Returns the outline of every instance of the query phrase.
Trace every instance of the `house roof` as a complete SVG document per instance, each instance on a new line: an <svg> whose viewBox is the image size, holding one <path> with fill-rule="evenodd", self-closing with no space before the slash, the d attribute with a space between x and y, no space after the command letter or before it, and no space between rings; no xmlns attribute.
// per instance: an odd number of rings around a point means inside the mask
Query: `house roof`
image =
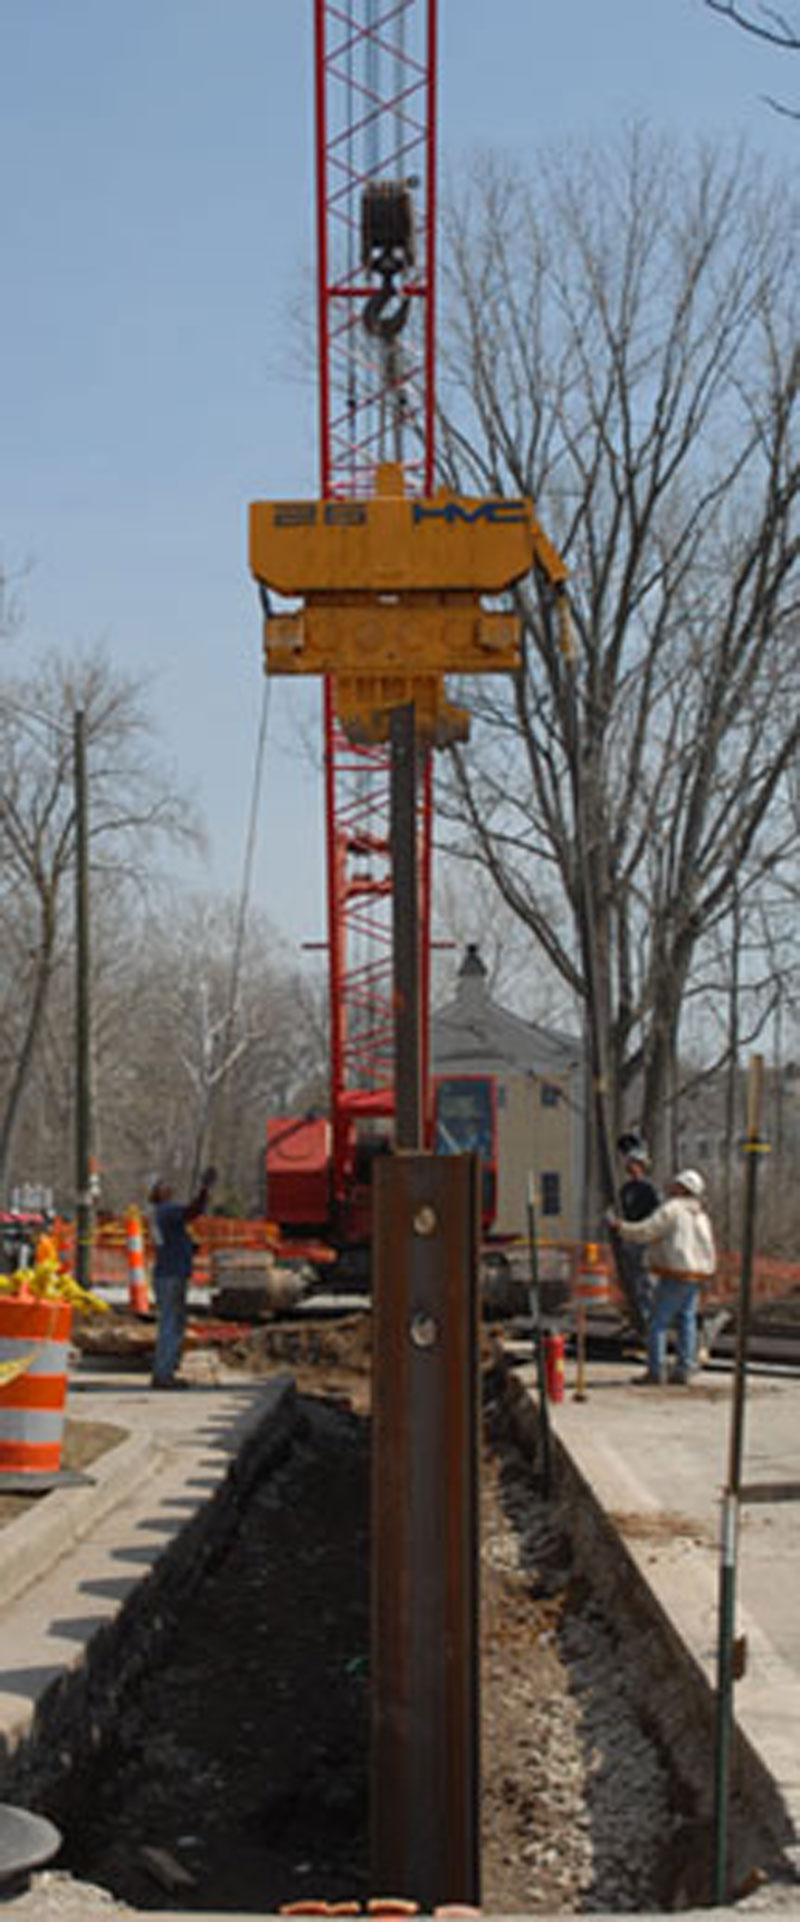
<svg viewBox="0 0 800 1922"><path fill-rule="evenodd" d="M493 1000L487 988L487 973L476 944L469 944L460 968L455 996L432 1013L432 1051L434 1072L441 1073L452 1067L464 1072L497 1071L515 1067L519 1073L564 1073L582 1063L584 1049L580 1038L524 1020Z"/></svg>

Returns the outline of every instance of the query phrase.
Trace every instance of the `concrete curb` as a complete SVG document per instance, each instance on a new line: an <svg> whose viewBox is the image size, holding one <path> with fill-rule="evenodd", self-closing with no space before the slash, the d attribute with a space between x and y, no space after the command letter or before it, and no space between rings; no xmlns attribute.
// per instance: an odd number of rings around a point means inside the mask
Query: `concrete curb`
<svg viewBox="0 0 800 1922"><path fill-rule="evenodd" d="M156 1475L167 1451L151 1437L129 1436L112 1447L91 1466L91 1485L54 1489L41 1498L41 1506L28 1511L0 1531L0 1609L17 1598L77 1544L86 1539L98 1524L134 1491Z"/></svg>
<svg viewBox="0 0 800 1922"><path fill-rule="evenodd" d="M95 1529L132 1495L144 1491L165 1468L181 1441L127 1431L124 1437L89 1466L87 1484L52 1489L37 1505L0 1530L0 1610L13 1602L79 1544L87 1540ZM266 1405L276 1394L279 1402L287 1392L291 1377L282 1376L266 1384L264 1397L241 1416L236 1428L236 1444L229 1452L227 1467L264 1419ZM124 1429L124 1422L115 1415L114 1425Z"/></svg>
<svg viewBox="0 0 800 1922"><path fill-rule="evenodd" d="M584 1486L619 1535L643 1585L650 1591L664 1618L682 1642L691 1661L708 1690L715 1696L719 1597L718 1586L718 1548L715 1544L713 1563L682 1564L679 1580L669 1563L661 1567L642 1543L627 1538L613 1518L623 1509L660 1514L659 1505L632 1470L615 1452L593 1438L590 1450L578 1447L572 1437L566 1448ZM758 1624L739 1601L736 1627L747 1643L748 1659L745 1675L735 1684L735 1719L740 1738L750 1750L754 1770L765 1771L771 1788L777 1791L795 1835L800 1837L800 1759L797 1734L800 1723L800 1684L795 1673L781 1657Z"/></svg>
<svg viewBox="0 0 800 1922"><path fill-rule="evenodd" d="M74 1765L113 1724L126 1692L157 1657L162 1642L203 1581L207 1567L236 1527L253 1483L272 1470L290 1446L300 1417L294 1379L286 1374L271 1379L250 1405L229 1424L209 1470L207 1432L192 1438L185 1429L150 1452L138 1438L109 1453L106 1474L99 1489L59 1491L60 1513L15 1558L17 1580L28 1583L5 1617L12 1637L16 1631L21 1673L34 1685L17 1689L12 1681L0 1697L0 1789L3 1799L29 1806L45 1794L57 1825L63 1827L61 1800L69 1801ZM104 1605L100 1618L81 1613L81 1633L65 1637L58 1631L98 1575L107 1582L105 1557L129 1546L136 1539L135 1560L147 1571ZM80 1516L64 1512L64 1501L75 1493L89 1497ZM39 1554L40 1589L34 1589L34 1561ZM125 1501L120 1467L131 1499Z"/></svg>
<svg viewBox="0 0 800 1922"><path fill-rule="evenodd" d="M716 1551L705 1550L697 1559L682 1558L679 1568L658 1565L649 1543L640 1541L623 1524L626 1513L659 1519L663 1506L615 1448L588 1427L584 1435L565 1422L566 1433L553 1433L559 1499L570 1514L569 1531L577 1568L586 1575L611 1620L625 1623L626 1641L638 1646L644 1705L673 1763L692 1795L701 1830L712 1822L715 1691ZM787 1686L788 1733L797 1739L791 1711L800 1698L797 1681L750 1619L746 1624L752 1651L771 1658L767 1690L754 1688L748 1704L737 1691L735 1733L731 1763L731 1832L734 1855L733 1882L749 1868L751 1849L757 1860L765 1850L790 1867L794 1860L797 1838L797 1766L788 1762L785 1742L777 1748L773 1739L782 1686ZM507 1408L520 1444L536 1460L540 1449L539 1418L532 1369L506 1375ZM759 1726L755 1710L764 1707Z"/></svg>

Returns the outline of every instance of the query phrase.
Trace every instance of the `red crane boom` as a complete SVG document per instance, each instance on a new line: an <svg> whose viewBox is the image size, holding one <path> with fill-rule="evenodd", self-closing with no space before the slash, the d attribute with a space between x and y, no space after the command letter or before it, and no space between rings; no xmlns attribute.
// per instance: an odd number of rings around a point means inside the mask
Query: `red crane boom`
<svg viewBox="0 0 800 1922"><path fill-rule="evenodd" d="M315 0L315 56L320 446L321 496L344 498L372 493L377 464L388 459L403 461L407 492L431 493L434 475L437 0ZM390 755L384 746L355 746L345 738L335 716L332 684L324 683L325 808L329 946L332 1218L337 1239L357 1239L368 1227L368 1191L358 1189L357 1125L393 1110L392 857L389 822ZM364 246L364 210L371 197L402 186L409 188L414 217L400 273L384 277L376 295L376 268ZM429 1015L432 781L430 755L420 785L419 826L420 1002L423 1088L427 1087Z"/></svg>

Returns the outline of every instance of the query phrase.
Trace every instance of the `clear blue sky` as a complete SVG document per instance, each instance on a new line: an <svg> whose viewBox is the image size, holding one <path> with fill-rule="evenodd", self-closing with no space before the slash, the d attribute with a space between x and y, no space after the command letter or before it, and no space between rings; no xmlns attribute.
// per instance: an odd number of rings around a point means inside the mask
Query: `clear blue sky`
<svg viewBox="0 0 800 1922"><path fill-rule="evenodd" d="M212 844L209 865L189 872L189 881L235 892L239 884L261 696L260 618L245 564L245 512L252 497L317 491L315 387L294 335L289 313L313 275L312 0L0 0L2 221L0 342L0 559L8 571L33 561L24 589L28 620L13 665L51 645L103 641L119 664L152 677L165 751L204 811ZM786 171L798 166L800 128L762 105L764 91L791 95L797 66L716 20L693 0L440 0L440 155L445 171L476 146L493 145L523 158L551 139L607 132L633 116L680 134L744 134ZM316 698L311 686L281 683L274 690L253 896L294 941L320 934L323 917L322 795L302 742L319 745Z"/></svg>

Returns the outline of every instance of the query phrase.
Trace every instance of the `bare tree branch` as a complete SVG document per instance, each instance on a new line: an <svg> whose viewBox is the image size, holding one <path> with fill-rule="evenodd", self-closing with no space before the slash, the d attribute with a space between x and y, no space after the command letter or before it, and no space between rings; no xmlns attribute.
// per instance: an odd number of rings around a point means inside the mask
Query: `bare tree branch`
<svg viewBox="0 0 800 1922"><path fill-rule="evenodd" d="M708 9L724 17L746 32L757 38L788 51L800 51L800 25L794 23L787 14L762 0L754 0L752 5L746 6L739 0L703 0Z"/></svg>
<svg viewBox="0 0 800 1922"><path fill-rule="evenodd" d="M59 950L73 941L72 901L66 894L75 859L75 801L71 720L78 706L86 715L91 860L105 848L116 878L132 875L162 841L196 841L198 830L190 810L154 760L151 725L138 684L115 671L100 652L70 660L55 656L22 683L5 680L0 693L0 880L13 894L15 916L23 916L32 929L28 961L9 987L7 1037L13 1040L0 1089L0 1188L6 1185L21 1108L41 1032Z"/></svg>
<svg viewBox="0 0 800 1922"><path fill-rule="evenodd" d="M606 1049L620 1119L634 1097L652 1126L664 1116L685 993L702 933L726 914L735 888L757 893L776 863L795 860L799 841L788 795L800 744L800 570L797 332L792 209L779 190L769 191L745 159L704 151L687 163L666 145L634 131L620 151L539 162L535 194L493 162L449 213L448 318L442 404L443 470L457 484L478 477L504 493L530 492L570 564L578 682L574 724L550 590L535 580L516 592L527 641L523 672L508 684L483 682L473 690L473 739L453 754L445 807L455 848L471 848L570 990L586 996L580 929L588 898L601 968ZM586 827L582 849L576 807L580 791Z"/></svg>
<svg viewBox="0 0 800 1922"><path fill-rule="evenodd" d="M800 20L795 21L784 11L769 4L764 0L751 0L751 4L744 4L744 0L704 0L705 7L729 21L747 34L763 42L787 52L800 51ZM793 120L800 120L800 110L766 93L762 100L777 114Z"/></svg>

